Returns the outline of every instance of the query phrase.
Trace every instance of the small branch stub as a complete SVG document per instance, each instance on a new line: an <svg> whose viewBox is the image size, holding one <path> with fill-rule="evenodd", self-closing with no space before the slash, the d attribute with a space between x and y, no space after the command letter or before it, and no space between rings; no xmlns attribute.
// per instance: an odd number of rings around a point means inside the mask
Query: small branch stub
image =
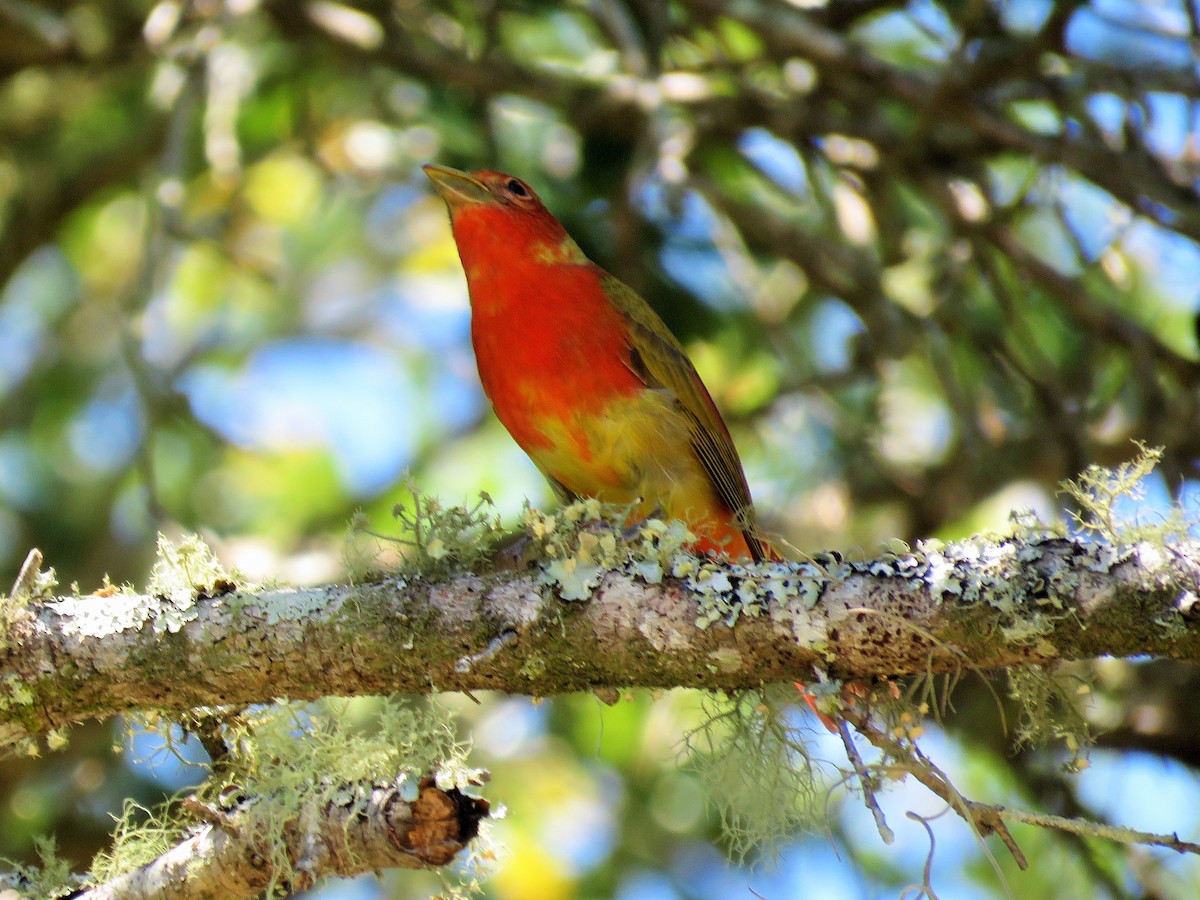
<svg viewBox="0 0 1200 900"><path fill-rule="evenodd" d="M479 823L488 816L488 803L454 789L442 790L429 777L421 781L415 800L404 801L398 785L351 791L354 799L315 810L286 825L280 833L252 825L263 820L264 810L250 803L229 814L226 825L207 821L188 839L143 867L76 894L77 900L131 900L152 897L170 897L174 900L199 900L216 897L231 899L258 897L273 886L293 890L307 888L321 878L334 875L347 877L387 868L443 867L478 835ZM271 842L281 836L291 865L286 872L274 871L263 862L278 857L279 848Z"/></svg>

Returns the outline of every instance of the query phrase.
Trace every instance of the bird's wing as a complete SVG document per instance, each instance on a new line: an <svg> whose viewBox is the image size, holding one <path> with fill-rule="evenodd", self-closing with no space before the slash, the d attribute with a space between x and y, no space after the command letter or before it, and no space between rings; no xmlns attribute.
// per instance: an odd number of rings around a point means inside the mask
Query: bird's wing
<svg viewBox="0 0 1200 900"><path fill-rule="evenodd" d="M748 485L732 438L711 397L682 346L650 306L634 291L614 276L604 273L601 285L615 305L627 317L631 344L627 366L648 388L667 391L674 398L688 418L691 446L721 500L730 509L744 536L752 557L757 561L762 558L762 545L754 530L752 503Z"/></svg>

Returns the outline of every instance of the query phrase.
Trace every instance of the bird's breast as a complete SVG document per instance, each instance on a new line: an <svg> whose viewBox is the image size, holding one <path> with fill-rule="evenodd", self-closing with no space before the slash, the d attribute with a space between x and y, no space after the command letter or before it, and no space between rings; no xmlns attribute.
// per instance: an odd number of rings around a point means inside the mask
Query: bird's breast
<svg viewBox="0 0 1200 900"><path fill-rule="evenodd" d="M471 279L472 341L482 385L500 420L529 454L565 436L551 437L540 423L558 420L575 442L584 441L575 424L605 409L614 399L630 396L644 387L628 366L629 336L624 318L608 301L590 268L581 266L531 267L520 277Z"/></svg>

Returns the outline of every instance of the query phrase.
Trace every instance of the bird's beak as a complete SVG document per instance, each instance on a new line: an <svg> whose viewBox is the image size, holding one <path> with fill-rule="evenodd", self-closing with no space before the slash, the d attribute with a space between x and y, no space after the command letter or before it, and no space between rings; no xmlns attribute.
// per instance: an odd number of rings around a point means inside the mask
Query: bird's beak
<svg viewBox="0 0 1200 900"><path fill-rule="evenodd" d="M450 167L426 163L422 168L452 212L461 207L472 204L491 202L493 198L487 187L479 180L470 174Z"/></svg>

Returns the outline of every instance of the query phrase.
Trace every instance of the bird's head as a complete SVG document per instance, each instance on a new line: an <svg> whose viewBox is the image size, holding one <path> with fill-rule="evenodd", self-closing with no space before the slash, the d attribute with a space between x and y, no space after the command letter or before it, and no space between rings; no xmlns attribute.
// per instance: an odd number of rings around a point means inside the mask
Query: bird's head
<svg viewBox="0 0 1200 900"><path fill-rule="evenodd" d="M466 172L445 166L426 164L423 168L448 207L455 239L469 279L473 268L510 264L521 261L544 264L581 264L587 261L581 250L528 184L515 176L493 171Z"/></svg>

